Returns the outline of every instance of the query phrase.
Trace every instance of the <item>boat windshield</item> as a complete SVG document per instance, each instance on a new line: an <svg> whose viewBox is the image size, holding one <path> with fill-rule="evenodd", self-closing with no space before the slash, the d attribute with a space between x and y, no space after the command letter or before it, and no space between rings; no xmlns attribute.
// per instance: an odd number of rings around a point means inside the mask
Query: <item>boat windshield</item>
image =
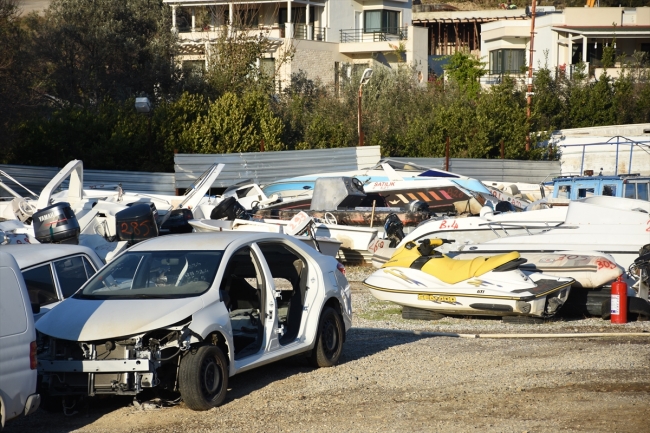
<svg viewBox="0 0 650 433"><path fill-rule="evenodd" d="M152 299L157 298L166 299L198 296L205 292L211 287L223 255L223 251L156 251L154 252L132 252L126 253L107 265L94 276L83 289L77 292L73 297L79 299Z"/></svg>

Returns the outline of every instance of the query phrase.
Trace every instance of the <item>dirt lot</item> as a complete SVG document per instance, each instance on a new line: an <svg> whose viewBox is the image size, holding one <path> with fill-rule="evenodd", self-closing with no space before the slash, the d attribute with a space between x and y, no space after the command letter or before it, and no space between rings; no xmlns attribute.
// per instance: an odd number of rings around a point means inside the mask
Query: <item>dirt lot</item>
<svg viewBox="0 0 650 433"><path fill-rule="evenodd" d="M650 332L650 322L616 325L597 319L559 321L545 325L506 325L497 320L449 319L437 322L405 321L399 317L399 308L375 300L355 284L353 303L355 312L354 327L348 334L341 365L328 369L311 369L304 358L296 357L232 377L226 404L207 412L192 412L181 405L157 408L152 404L136 407L130 398L95 400L72 416L42 412L9 423L5 431L9 433L56 432L198 432L221 431L251 432L430 431L461 432L473 431L502 432L650 432ZM640 337L620 336L613 338L572 338L498 339L431 336L431 332L466 334L578 333L643 332L649 335Z"/></svg>

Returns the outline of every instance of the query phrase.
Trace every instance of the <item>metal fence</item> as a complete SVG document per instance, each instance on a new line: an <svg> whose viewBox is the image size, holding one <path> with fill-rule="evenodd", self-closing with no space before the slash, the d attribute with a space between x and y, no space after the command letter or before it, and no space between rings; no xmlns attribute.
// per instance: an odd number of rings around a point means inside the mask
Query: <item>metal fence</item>
<svg viewBox="0 0 650 433"><path fill-rule="evenodd" d="M176 188L183 189L189 187L191 183L213 163L224 163L225 167L212 187L226 187L246 180L250 180L263 185L276 180L311 174L336 171L347 171L370 167L376 164L381 158L379 146L358 147L291 151L220 154L207 155L203 154L175 154L175 162Z"/></svg>
<svg viewBox="0 0 650 433"><path fill-rule="evenodd" d="M448 171L458 174L486 181L511 182L538 183L560 173L560 161L527 161L496 159L478 159L450 158ZM445 158L391 158L404 162L408 162L432 168L445 169Z"/></svg>
<svg viewBox="0 0 650 433"><path fill-rule="evenodd" d="M100 189L107 189L121 182L125 191L164 194L173 194L177 189L184 190L214 163L225 163L225 168L212 186L216 188L224 188L247 179L263 185L279 179L328 172L348 171L372 167L381 159L379 146L345 148L228 154L175 154L175 173L158 173L96 170L84 170L84 185L88 188L94 186ZM533 161L460 159L452 157L448 171L482 180L505 182L527 182L536 183L560 172L560 161ZM0 165L0 170L5 172L38 195L60 168L55 167L41 167L10 165ZM392 158L397 160L434 168L444 169L445 158ZM23 195L23 189L3 177L3 182Z"/></svg>
<svg viewBox="0 0 650 433"><path fill-rule="evenodd" d="M119 171L85 170L83 183L85 188L96 187L100 189L107 189L121 183L124 191L163 194L175 194L174 173L160 173ZM0 170L6 173L36 194L40 194L45 185L60 171L60 167L44 167L13 165L0 165ZM25 195L25 191L9 179L2 177L2 182L10 187L20 194ZM5 195L4 191L0 190L0 195Z"/></svg>

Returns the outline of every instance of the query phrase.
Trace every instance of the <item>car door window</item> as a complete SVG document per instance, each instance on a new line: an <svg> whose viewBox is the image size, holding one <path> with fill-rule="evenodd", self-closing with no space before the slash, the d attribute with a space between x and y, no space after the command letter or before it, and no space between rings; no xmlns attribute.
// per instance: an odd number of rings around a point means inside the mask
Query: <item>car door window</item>
<svg viewBox="0 0 650 433"><path fill-rule="evenodd" d="M31 303L37 303L42 306L59 301L58 295L52 273L50 264L46 264L22 272L28 291Z"/></svg>
<svg viewBox="0 0 650 433"><path fill-rule="evenodd" d="M87 281L90 276L87 272L82 256L75 256L56 261L53 263L55 268L57 277L62 295L64 299L72 295Z"/></svg>

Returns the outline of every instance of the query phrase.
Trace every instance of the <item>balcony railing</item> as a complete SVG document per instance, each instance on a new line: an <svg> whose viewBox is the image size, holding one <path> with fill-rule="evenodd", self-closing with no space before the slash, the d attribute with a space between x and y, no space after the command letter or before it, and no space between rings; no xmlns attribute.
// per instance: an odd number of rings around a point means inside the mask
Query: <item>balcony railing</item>
<svg viewBox="0 0 650 433"><path fill-rule="evenodd" d="M308 26L305 24L296 23L294 26L294 39L312 40L321 41L325 41L325 33L326 29L322 27L312 27L312 33L311 38L308 32Z"/></svg>
<svg viewBox="0 0 650 433"><path fill-rule="evenodd" d="M400 41L408 39L408 27L396 27L394 28L388 28L366 31L363 29L354 29L340 30L340 43L368 42Z"/></svg>

